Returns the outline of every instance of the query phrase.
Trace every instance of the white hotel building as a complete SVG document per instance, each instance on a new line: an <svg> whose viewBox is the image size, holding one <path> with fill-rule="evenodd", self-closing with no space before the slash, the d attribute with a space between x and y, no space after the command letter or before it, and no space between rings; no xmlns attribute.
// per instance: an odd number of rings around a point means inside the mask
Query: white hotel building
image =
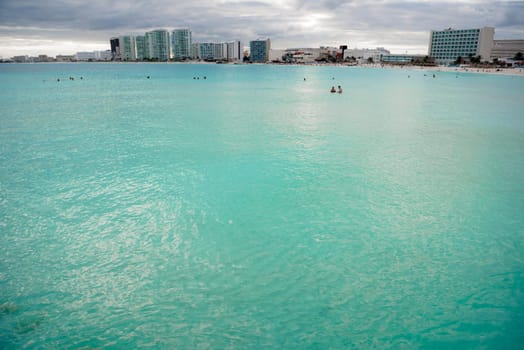
<svg viewBox="0 0 524 350"><path fill-rule="evenodd" d="M480 56L482 61L486 61L490 60L491 51L493 46L494 38L494 27L484 27L479 29L464 29L456 30L451 28L440 31L431 31L430 36L429 51L428 55L434 58L437 64L448 64L456 61L458 57L466 58Z"/></svg>

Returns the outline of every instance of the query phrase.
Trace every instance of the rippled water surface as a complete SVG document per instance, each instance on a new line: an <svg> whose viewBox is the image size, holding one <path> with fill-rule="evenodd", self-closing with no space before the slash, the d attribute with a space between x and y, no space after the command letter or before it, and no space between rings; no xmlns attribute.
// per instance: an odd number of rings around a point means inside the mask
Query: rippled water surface
<svg viewBox="0 0 524 350"><path fill-rule="evenodd" d="M319 348L519 348L524 340L524 77L477 75L417 71L328 67L147 64L14 64L0 67L0 348L211 348L215 349L278 348L290 349ZM332 85L344 87L343 95L328 93Z"/></svg>

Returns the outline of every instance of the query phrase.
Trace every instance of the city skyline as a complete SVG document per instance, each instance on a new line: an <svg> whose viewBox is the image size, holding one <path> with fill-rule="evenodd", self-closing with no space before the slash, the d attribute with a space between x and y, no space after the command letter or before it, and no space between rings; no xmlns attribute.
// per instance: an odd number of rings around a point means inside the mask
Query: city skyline
<svg viewBox="0 0 524 350"><path fill-rule="evenodd" d="M81 3L72 0L52 1L35 1L5 0L0 3L0 57L45 54L53 56L81 51L107 50L109 45L107 39L112 36L134 34L160 28L171 30L177 28L191 28L194 41L225 41L238 39L245 43L260 38L270 37L274 48L334 46L345 44L351 48L384 47L396 53L427 54L430 31L448 28L472 28L491 26L496 28L495 39L524 38L524 27L520 18L524 13L524 1L480 1L476 0L444 1L415 0L411 1L387 0L383 1L331 0L312 1L302 0L279 2L271 0L245 1L239 0L179 2L149 1L120 2L95 0L88 3Z"/></svg>

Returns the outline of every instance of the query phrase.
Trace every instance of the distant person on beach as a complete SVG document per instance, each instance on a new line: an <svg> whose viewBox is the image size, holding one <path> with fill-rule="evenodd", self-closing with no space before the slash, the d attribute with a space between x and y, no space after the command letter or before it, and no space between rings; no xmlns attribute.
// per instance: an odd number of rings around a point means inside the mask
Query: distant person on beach
<svg viewBox="0 0 524 350"><path fill-rule="evenodd" d="M343 93L343 91L340 85L338 85L338 92L339 94Z"/></svg>
<svg viewBox="0 0 524 350"><path fill-rule="evenodd" d="M334 86L333 85L330 91L332 93L336 93L336 90Z"/></svg>

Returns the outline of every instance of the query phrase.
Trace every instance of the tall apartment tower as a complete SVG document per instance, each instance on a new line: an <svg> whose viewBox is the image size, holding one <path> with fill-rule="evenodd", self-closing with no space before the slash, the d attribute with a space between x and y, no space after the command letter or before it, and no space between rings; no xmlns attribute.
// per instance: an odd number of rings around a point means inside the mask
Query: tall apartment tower
<svg viewBox="0 0 524 350"><path fill-rule="evenodd" d="M136 53L136 59L139 60L144 60L146 57L145 35L138 35L135 37Z"/></svg>
<svg viewBox="0 0 524 350"><path fill-rule="evenodd" d="M111 55L111 59L114 60L120 60L120 47L119 38L115 37L111 38L110 39Z"/></svg>
<svg viewBox="0 0 524 350"><path fill-rule="evenodd" d="M137 58L136 50L135 37L131 35L125 35L127 36L123 36L119 37L120 49L120 55L121 60L126 61L135 61Z"/></svg>
<svg viewBox="0 0 524 350"><path fill-rule="evenodd" d="M474 56L480 56L482 60L489 60L493 46L494 38L494 27L484 27L476 29L464 29L456 30L451 28L440 31L431 31L430 36L429 51L428 55L434 58L436 63L441 64L448 64L457 60L458 57L466 58Z"/></svg>
<svg viewBox="0 0 524 350"><path fill-rule="evenodd" d="M227 44L225 43L214 43L213 46L213 58L217 60L226 60L227 58Z"/></svg>
<svg viewBox="0 0 524 350"><path fill-rule="evenodd" d="M191 58L194 59L200 59L201 56L200 51L200 43L192 43L191 48Z"/></svg>
<svg viewBox="0 0 524 350"><path fill-rule="evenodd" d="M265 40L260 40L250 41L250 61L253 62L264 63L269 60L270 42L269 38Z"/></svg>
<svg viewBox="0 0 524 350"><path fill-rule="evenodd" d="M192 32L188 29L176 29L171 32L171 44L173 56L174 60L182 60L190 58L191 56Z"/></svg>
<svg viewBox="0 0 524 350"><path fill-rule="evenodd" d="M230 61L238 61L242 60L243 56L243 49L240 41L238 40L234 40L236 41L228 42L227 45L227 60Z"/></svg>
<svg viewBox="0 0 524 350"><path fill-rule="evenodd" d="M163 29L159 29L145 33L145 58L148 59L160 61L168 61L170 58L170 47L169 32Z"/></svg>
<svg viewBox="0 0 524 350"><path fill-rule="evenodd" d="M201 43L200 42L198 52L199 50L199 58L205 60L211 60L215 58L215 44L213 43Z"/></svg>

